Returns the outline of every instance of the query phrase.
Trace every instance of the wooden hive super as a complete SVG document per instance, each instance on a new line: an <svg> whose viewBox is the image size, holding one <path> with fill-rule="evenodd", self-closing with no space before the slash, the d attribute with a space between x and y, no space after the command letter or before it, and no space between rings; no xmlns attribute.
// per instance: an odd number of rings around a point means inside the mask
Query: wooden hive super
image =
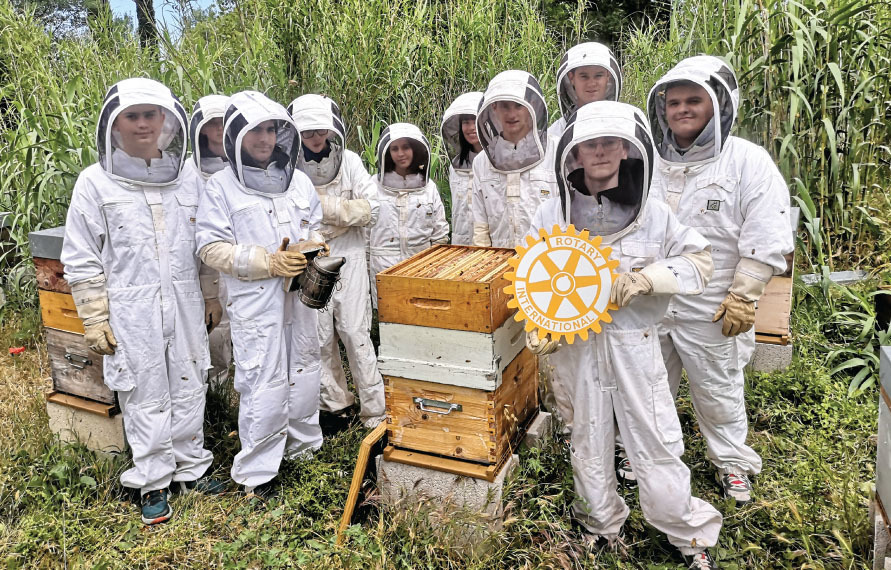
<svg viewBox="0 0 891 570"><path fill-rule="evenodd" d="M506 459L538 412L538 361L525 347L524 323L513 320L514 310L507 307L508 295L502 291L509 283L504 277L514 250L443 245L431 248L377 275L380 336L379 366L385 382L390 444L416 458L419 452L497 467ZM399 461L391 448L388 457Z"/></svg>
<svg viewBox="0 0 891 570"><path fill-rule="evenodd" d="M30 233L29 238L36 274L42 319L45 329L54 393L48 396L49 400L73 407L71 396L99 403L102 414L113 415L117 410L115 394L105 386L103 379L103 357L86 347L82 322L77 314L70 288L63 276L64 269L60 261L64 226ZM82 409L89 410L99 409L88 402L83 404Z"/></svg>

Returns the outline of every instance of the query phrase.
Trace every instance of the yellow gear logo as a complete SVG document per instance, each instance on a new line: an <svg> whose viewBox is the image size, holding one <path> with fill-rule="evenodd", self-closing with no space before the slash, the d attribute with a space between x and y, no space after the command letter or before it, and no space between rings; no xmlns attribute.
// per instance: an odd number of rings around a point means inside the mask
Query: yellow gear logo
<svg viewBox="0 0 891 570"><path fill-rule="evenodd" d="M540 239L526 236L527 247L520 246L516 248L518 256L507 261L515 270L504 275L512 284L503 290L512 296L508 303L509 308L519 308L514 320L526 320L525 331L537 328L540 338L548 333L554 342L564 338L571 345L577 335L587 341L589 329L600 334L601 324L613 321L608 311L618 309L617 305L609 302L612 283L616 278L615 270L620 261L608 259L613 249L601 246L602 239L599 235L592 238L587 230L578 233L573 225L569 225L565 232L556 224L550 234L544 229L539 230Z"/></svg>

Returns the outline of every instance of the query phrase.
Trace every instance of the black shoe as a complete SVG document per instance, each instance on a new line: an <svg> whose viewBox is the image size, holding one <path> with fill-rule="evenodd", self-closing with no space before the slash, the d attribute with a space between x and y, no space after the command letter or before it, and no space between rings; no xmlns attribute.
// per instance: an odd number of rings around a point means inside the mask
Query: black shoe
<svg viewBox="0 0 891 570"><path fill-rule="evenodd" d="M219 495L226 491L225 484L218 480L207 477L203 477L197 480L187 481L177 481L172 484L172 490L177 493L182 495L186 495L192 492L195 492L207 495Z"/></svg>
<svg viewBox="0 0 891 570"><path fill-rule="evenodd" d="M709 552L706 550L691 556L684 555L684 558L689 570L718 570L718 566L711 556Z"/></svg>
<svg viewBox="0 0 891 570"><path fill-rule="evenodd" d="M141 498L141 518L143 523L147 525L152 525L162 523L168 521L172 515L172 510L169 505L168 500L168 489L162 489L146 492Z"/></svg>
<svg viewBox="0 0 891 570"><path fill-rule="evenodd" d="M336 412L320 411L319 416L319 422L323 435L327 437L345 431L351 427L357 416L357 411L355 406L351 406Z"/></svg>
<svg viewBox="0 0 891 570"><path fill-rule="evenodd" d="M243 489L246 496L250 498L255 498L266 502L278 496L280 492L280 484L277 477L269 481L253 487L243 486Z"/></svg>

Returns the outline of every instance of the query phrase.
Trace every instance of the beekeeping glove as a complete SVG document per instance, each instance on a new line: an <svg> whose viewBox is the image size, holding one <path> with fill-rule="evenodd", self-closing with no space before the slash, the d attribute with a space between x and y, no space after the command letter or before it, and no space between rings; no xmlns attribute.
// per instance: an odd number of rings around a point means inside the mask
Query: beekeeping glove
<svg viewBox="0 0 891 570"><path fill-rule="evenodd" d="M713 323L723 318L722 329L722 334L727 337L733 337L750 330L754 324L755 318L755 302L746 300L731 292L726 296L713 317Z"/></svg>
<svg viewBox="0 0 891 570"><path fill-rule="evenodd" d="M241 280L250 281L275 277L292 277L297 275L305 268L306 260L302 253L295 251L277 251L271 254L267 252L265 248L255 245L233 244L223 241L219 241L204 246L199 253L200 259L210 267L233 276Z"/></svg>
<svg viewBox="0 0 891 570"><path fill-rule="evenodd" d="M559 347L559 343L551 340L547 334L543 338L539 338L536 328L526 333L526 345L532 353L540 356L544 356L555 352Z"/></svg>
<svg viewBox="0 0 891 570"><path fill-rule="evenodd" d="M635 296L648 294L653 291L653 282L642 272L627 272L619 274L613 283L610 292L610 302L617 304L620 308L628 305Z"/></svg>
<svg viewBox="0 0 891 570"><path fill-rule="evenodd" d="M71 285L72 294L78 315L82 319L85 331L85 341L89 348L95 352L105 355L114 354L117 342L108 321L109 317L109 308L106 287L106 278L103 274Z"/></svg>

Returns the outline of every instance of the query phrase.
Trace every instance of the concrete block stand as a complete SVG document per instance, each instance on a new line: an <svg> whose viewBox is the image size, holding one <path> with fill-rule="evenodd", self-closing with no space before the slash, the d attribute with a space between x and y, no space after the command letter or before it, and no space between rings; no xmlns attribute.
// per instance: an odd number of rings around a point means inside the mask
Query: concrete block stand
<svg viewBox="0 0 891 570"><path fill-rule="evenodd" d="M519 464L518 455L511 455L493 482L395 462L388 461L381 456L377 456L377 482L384 508L402 510L424 504L431 506L431 524L437 524L433 517L442 517L443 522L458 520L464 526L455 547L475 548L485 540L491 533L501 529L503 521L503 494L506 479Z"/></svg>
<svg viewBox="0 0 891 570"><path fill-rule="evenodd" d="M748 367L752 370L760 372L772 372L788 368L791 364L794 350L792 344L780 345L756 342L754 353Z"/></svg>
<svg viewBox="0 0 891 570"><path fill-rule="evenodd" d="M47 410L50 430L64 443L81 442L90 450L106 453L121 453L127 449L122 418L121 414L109 417L73 408L47 400Z"/></svg>

